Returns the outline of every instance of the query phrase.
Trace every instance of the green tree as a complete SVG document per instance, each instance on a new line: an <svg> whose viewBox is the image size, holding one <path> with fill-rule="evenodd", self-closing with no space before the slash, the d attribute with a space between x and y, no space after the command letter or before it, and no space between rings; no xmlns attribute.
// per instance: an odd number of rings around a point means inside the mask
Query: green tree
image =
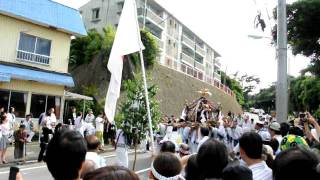
<svg viewBox="0 0 320 180"><path fill-rule="evenodd" d="M311 63L305 71L309 71L315 75L320 76L320 39L319 41L320 33L320 0L301 0L293 3L287 6L287 21L288 39L288 43L291 47L294 55L301 54L311 59ZM276 28L274 28L273 35L275 41L276 39ZM276 19L276 13L275 16Z"/></svg>
<svg viewBox="0 0 320 180"><path fill-rule="evenodd" d="M225 81L225 85L226 85L235 93L236 97L236 98L238 102L241 106L245 106L245 102L244 95L242 87L239 82L239 81L236 80L231 78L223 72L221 70L220 74L221 72L221 80L224 81Z"/></svg>
<svg viewBox="0 0 320 180"><path fill-rule="evenodd" d="M125 134L133 139L135 150L135 156L133 164L133 170L135 169L136 159L136 155L137 143L144 139L146 136L146 132L149 131L148 117L147 114L146 102L143 84L142 77L141 79L141 74L138 74L135 79L131 80L127 80L123 83L127 98L125 102L120 105L120 111L116 117L117 125L123 130ZM153 129L155 130L158 123L161 115L159 107L159 103L155 98L158 88L154 85L152 85L148 88L150 105L151 114Z"/></svg>
<svg viewBox="0 0 320 180"><path fill-rule="evenodd" d="M70 56L70 60L69 62L71 66L78 66L82 64L86 64L91 62L95 55L96 55L100 52L102 44L102 37L98 32L94 31L89 31L87 36L83 37L79 37L71 41Z"/></svg>

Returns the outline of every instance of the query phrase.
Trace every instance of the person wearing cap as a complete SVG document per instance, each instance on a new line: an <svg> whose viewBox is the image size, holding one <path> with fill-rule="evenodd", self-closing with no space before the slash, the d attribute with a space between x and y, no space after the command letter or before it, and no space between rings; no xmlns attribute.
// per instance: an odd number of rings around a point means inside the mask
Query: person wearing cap
<svg viewBox="0 0 320 180"><path fill-rule="evenodd" d="M279 143L280 146L282 140L282 136L280 130L281 127L279 123L277 122L271 122L271 124L269 126L269 132L271 136L271 139L276 139ZM280 152L280 147L279 145L278 151L276 152L277 154L279 150Z"/></svg>
<svg viewBox="0 0 320 180"><path fill-rule="evenodd" d="M255 127L256 131L261 137L264 142L272 140L271 139L271 138L270 134L267 129L267 128L264 127L265 122L264 122L260 120L258 120L257 122L256 120L256 124Z"/></svg>

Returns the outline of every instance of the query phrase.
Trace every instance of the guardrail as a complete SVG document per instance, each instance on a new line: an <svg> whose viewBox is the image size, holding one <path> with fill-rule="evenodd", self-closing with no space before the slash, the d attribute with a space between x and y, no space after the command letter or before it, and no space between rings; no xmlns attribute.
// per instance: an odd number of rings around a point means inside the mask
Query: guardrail
<svg viewBox="0 0 320 180"><path fill-rule="evenodd" d="M160 64L162 65L169 68L180 72L189 76L197 79L206 83L219 89L225 93L235 98L235 95L231 89L227 86L220 82L209 76L205 75L205 73L187 65L174 60L168 59L167 58L165 64Z"/></svg>

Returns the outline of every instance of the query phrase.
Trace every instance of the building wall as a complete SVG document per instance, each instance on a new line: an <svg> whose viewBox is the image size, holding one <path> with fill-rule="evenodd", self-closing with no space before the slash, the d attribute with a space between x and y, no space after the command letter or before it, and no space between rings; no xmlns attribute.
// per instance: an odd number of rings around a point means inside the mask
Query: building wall
<svg viewBox="0 0 320 180"><path fill-rule="evenodd" d="M0 61L2 61L30 66L52 71L67 73L68 71L68 66L70 46L71 39L69 34L68 34L44 27L24 21L13 18L0 14ZM42 65L28 62L16 61L18 43L21 32L50 40L51 40L51 49L50 53L51 59L49 65Z"/></svg>
<svg viewBox="0 0 320 180"><path fill-rule="evenodd" d="M10 83L0 83L0 89L13 90L19 91L30 92L41 94L53 95L62 96L64 93L64 86L60 86L47 84L36 82L31 81L15 80L11 80Z"/></svg>
<svg viewBox="0 0 320 180"><path fill-rule="evenodd" d="M107 25L112 25L114 26L118 24L119 19L122 8L122 4L120 0L91 0L86 4L79 9L86 28L88 30L97 30L97 31L102 33L103 32L103 28ZM92 10L96 8L99 8L99 19L97 20L93 20L92 17Z"/></svg>

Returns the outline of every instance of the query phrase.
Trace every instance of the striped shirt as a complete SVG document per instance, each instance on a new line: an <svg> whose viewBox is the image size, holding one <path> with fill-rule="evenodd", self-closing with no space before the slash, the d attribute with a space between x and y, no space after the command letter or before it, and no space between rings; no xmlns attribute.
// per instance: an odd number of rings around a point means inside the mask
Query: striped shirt
<svg viewBox="0 0 320 180"><path fill-rule="evenodd" d="M251 169L253 176L253 180L272 180L272 171L267 165L264 160L263 162L262 160L262 162L255 164L252 165L247 168Z"/></svg>

